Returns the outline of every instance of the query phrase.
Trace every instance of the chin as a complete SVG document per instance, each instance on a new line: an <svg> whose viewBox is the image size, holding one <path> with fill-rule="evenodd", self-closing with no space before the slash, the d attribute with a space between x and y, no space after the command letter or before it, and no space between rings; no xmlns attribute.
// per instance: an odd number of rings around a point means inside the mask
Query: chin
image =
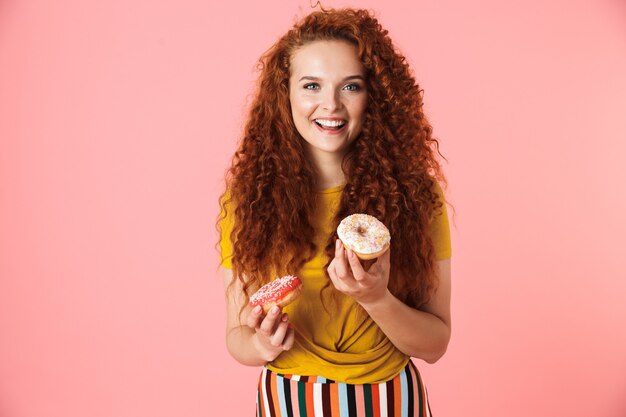
<svg viewBox="0 0 626 417"><path fill-rule="evenodd" d="M339 153L343 154L346 149L347 149L348 145L347 143L343 143L339 146L316 146L315 149L321 151L328 153L333 153L331 154Z"/></svg>

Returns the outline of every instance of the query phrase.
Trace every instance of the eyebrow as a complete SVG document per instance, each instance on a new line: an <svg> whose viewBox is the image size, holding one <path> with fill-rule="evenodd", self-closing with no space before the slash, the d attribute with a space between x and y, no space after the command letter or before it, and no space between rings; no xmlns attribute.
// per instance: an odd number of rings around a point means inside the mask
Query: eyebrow
<svg viewBox="0 0 626 417"><path fill-rule="evenodd" d="M363 81L365 81L364 77L360 75L352 75L345 77L342 81L346 82L345 81L357 79ZM299 82L305 80L319 81L321 78L313 76L304 76L300 78Z"/></svg>

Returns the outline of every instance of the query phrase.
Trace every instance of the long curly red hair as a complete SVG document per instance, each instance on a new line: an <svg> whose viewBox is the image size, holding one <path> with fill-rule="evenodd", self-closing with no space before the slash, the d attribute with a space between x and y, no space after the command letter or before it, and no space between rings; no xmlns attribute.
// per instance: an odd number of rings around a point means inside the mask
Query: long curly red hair
<svg viewBox="0 0 626 417"><path fill-rule="evenodd" d="M367 10L331 9L311 13L298 22L261 57L259 63L260 74L256 91L239 145L226 176L226 191L220 200L222 211L220 221L234 208L234 228L230 236L234 249L232 260L234 280L242 282L246 295L277 275L295 273L315 256L314 229L311 224L316 202L316 172L312 162L307 159L303 142L292 120L289 97L290 57L299 47L318 40L343 40L355 45L366 74L368 101L362 132L350 145L342 165L346 181L334 222L335 230L340 220L352 213L365 213L375 216L389 228L392 237L391 254L390 291L407 304L416 307L426 302L437 283L434 248L429 231L431 216L444 205L434 191L434 181L447 185L436 155L439 151L438 141L432 137L432 129L423 112L422 92L403 55L396 50L387 32ZM336 232L329 236L324 251L328 258L327 267L334 255Z"/></svg>

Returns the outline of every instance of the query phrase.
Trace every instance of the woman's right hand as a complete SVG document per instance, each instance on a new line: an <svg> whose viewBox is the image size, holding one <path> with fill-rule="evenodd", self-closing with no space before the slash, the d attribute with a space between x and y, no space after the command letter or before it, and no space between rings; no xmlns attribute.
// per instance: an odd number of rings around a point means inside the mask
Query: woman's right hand
<svg viewBox="0 0 626 417"><path fill-rule="evenodd" d="M271 362L283 352L289 350L293 346L295 338L295 332L293 328L289 323L287 313L282 313L281 308L274 306L271 308L267 315L263 315L263 310L260 306L256 306L249 314L246 322L247 326L254 330L253 342L256 348L262 356L267 362Z"/></svg>

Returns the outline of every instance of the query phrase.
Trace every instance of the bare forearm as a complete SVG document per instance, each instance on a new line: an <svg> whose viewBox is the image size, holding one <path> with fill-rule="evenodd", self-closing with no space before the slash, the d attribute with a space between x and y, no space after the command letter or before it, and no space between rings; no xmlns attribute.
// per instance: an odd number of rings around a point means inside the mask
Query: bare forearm
<svg viewBox="0 0 626 417"><path fill-rule="evenodd" d="M409 307L387 291L386 295L378 301L368 305L363 303L362 306L390 340L398 349L409 356L422 359L430 363L434 363L445 353L450 337L450 325L436 315Z"/></svg>
<svg viewBox="0 0 626 417"><path fill-rule="evenodd" d="M242 364L252 366L261 366L272 361L282 352L291 348L295 339L295 332L288 322L288 316L282 313L280 308L275 307L267 314L263 314L263 309L259 306L253 309L246 306L245 310L245 321L242 323L242 306L246 305L248 301L238 279L233 281L232 269L223 268L224 284L226 292L227 316L226 346L232 357ZM236 284L231 287L232 281Z"/></svg>
<svg viewBox="0 0 626 417"><path fill-rule="evenodd" d="M246 326L240 326L230 330L226 336L227 348L232 357L243 365L254 366L263 366L270 360L265 357L261 347L260 347L254 330Z"/></svg>

